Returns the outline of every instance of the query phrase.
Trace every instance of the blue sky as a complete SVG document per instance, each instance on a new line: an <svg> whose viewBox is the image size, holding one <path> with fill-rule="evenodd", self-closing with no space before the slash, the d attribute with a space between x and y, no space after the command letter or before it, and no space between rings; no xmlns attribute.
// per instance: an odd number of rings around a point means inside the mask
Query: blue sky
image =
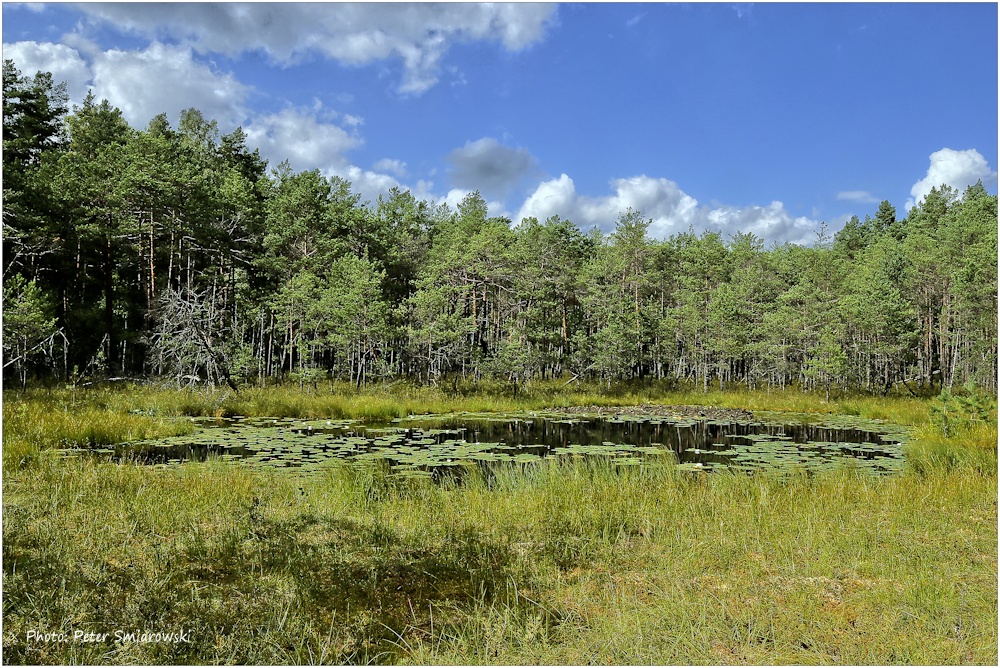
<svg viewBox="0 0 1000 668"><path fill-rule="evenodd" d="M72 101L80 102L89 89L121 108L134 128L164 111L175 125L182 109L195 106L227 132L240 125L273 166L286 157L295 169L313 169L347 178L368 201L394 186L411 189L419 198L455 204L470 190L480 190L495 215L569 218L582 227L612 230L619 213L632 206L654 221L650 231L657 238L688 230L745 231L770 241L812 243L822 220L835 232L852 215L873 214L883 198L895 205L901 216L934 185L947 183L961 189L981 178L992 193L997 188L997 4L886 4L356 4L3 4L3 55L28 74L43 69L68 82Z"/></svg>

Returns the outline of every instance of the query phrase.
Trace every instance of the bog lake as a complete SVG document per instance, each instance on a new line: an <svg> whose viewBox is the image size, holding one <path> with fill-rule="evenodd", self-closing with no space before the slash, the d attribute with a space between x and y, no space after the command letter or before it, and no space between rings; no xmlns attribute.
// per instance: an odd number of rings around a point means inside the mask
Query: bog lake
<svg viewBox="0 0 1000 668"><path fill-rule="evenodd" d="M93 456L166 468L214 458L244 465L283 469L303 475L317 475L326 467L346 460L386 462L392 475L418 477L461 476L462 467L477 466L485 471L500 465L529 465L547 458L598 458L620 467L667 465L691 472L785 470L817 471L846 466L886 475L903 470L903 448L908 432L901 426L851 416L758 412L746 419L710 419L609 413L598 415L535 412L515 414L459 414L410 416L379 424L367 424L354 420L305 420L293 418L192 418L194 431L188 435L102 447L63 449L64 456Z"/></svg>

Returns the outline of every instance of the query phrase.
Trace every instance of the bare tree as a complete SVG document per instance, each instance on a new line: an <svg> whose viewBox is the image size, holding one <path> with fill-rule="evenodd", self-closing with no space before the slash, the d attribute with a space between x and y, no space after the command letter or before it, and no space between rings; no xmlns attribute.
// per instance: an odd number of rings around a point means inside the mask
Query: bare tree
<svg viewBox="0 0 1000 668"><path fill-rule="evenodd" d="M211 290L199 291L184 288L176 289L171 287L158 297L156 319L157 323L150 338L153 364L158 374L168 374L173 376L179 385L205 381L214 386L223 382L235 391L239 389L231 374L229 357L226 353L226 339L230 329L224 309L217 309Z"/></svg>

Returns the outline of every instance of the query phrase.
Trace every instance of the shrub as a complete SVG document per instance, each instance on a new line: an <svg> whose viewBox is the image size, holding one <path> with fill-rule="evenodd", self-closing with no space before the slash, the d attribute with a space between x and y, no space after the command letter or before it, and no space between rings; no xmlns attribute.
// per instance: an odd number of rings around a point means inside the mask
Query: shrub
<svg viewBox="0 0 1000 668"><path fill-rule="evenodd" d="M988 421L994 408L994 398L979 392L974 383L969 382L963 388L964 394L953 394L949 388L942 388L941 395L931 404L931 422L944 436L949 437L967 429L975 424Z"/></svg>

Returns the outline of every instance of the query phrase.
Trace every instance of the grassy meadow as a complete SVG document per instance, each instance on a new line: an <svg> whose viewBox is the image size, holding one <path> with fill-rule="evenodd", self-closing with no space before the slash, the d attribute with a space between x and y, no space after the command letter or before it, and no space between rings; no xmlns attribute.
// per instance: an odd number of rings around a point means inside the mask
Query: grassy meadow
<svg viewBox="0 0 1000 668"><path fill-rule="evenodd" d="M264 388L214 394L149 388L29 390L25 395L4 392L3 413L3 661L16 664L395 663L444 664L997 664L997 431L995 418L942 437L930 422L930 399L854 397L830 401L797 392L681 392L650 388L580 386L537 383L516 397L489 387L453 393L401 384L355 392L342 386ZM215 461L164 469L59 457L50 451L73 444L102 444L183 433L192 428L187 416L227 415L386 419L427 412L528 410L571 405L631 405L645 403L682 404L859 415L912 426L904 474L879 477L850 468L819 474L682 474L669 465L620 470L597 461L509 466L487 481L471 466L461 483L392 478L383 465L342 465L310 479ZM141 642L143 633L177 637Z"/></svg>

